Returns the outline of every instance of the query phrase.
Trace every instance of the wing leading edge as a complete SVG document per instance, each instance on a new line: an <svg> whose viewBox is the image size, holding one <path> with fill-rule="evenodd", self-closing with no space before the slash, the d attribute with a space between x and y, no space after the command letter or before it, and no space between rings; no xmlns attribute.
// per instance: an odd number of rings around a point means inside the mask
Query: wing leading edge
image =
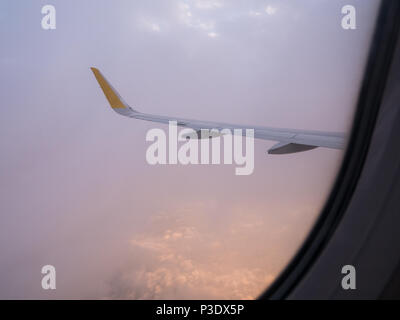
<svg viewBox="0 0 400 320"><path fill-rule="evenodd" d="M254 129L254 137L259 139L276 141L279 142L268 150L268 154L284 154L305 151L320 147L336 149L343 149L345 145L345 141L346 137L344 133L303 130L275 128L256 126L248 126L225 123L187 119L175 117L148 114L136 111L127 104L97 68L92 67L91 69L112 109L119 114L129 117L137 119L167 124L171 121L176 121L178 126L191 128L197 131L204 129L216 129L220 130L225 129L243 129L243 134L245 134L245 129Z"/></svg>

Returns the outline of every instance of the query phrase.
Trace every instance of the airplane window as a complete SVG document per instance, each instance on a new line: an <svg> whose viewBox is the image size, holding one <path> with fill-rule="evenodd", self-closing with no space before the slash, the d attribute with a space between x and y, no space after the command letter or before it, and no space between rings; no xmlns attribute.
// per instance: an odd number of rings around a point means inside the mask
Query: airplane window
<svg viewBox="0 0 400 320"><path fill-rule="evenodd" d="M52 1L50 6L40 1L18 2L7 0L0 3L0 33L5 45L0 52L1 73L0 146L3 151L0 161L0 253L0 298L149 299L255 299L269 286L291 260L312 228L329 194L342 160L356 105L380 2L376 0L316 1L267 0L237 1L212 0L136 1ZM45 277L54 271L55 279Z"/></svg>

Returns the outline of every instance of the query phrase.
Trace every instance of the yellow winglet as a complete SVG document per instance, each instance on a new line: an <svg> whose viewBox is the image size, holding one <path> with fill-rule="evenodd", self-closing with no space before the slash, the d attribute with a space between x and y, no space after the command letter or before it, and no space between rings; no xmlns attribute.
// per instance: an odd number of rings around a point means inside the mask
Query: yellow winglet
<svg viewBox="0 0 400 320"><path fill-rule="evenodd" d="M121 97L117 92L105 78L97 68L92 67L89 69L91 69L93 73L107 99L109 103L113 109L127 109L128 107Z"/></svg>

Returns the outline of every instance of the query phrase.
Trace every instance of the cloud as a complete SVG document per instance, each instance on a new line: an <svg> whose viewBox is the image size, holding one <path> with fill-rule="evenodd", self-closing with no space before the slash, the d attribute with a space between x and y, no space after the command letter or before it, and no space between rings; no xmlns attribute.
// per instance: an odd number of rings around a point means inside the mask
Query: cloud
<svg viewBox="0 0 400 320"><path fill-rule="evenodd" d="M138 20L137 19L139 28L141 28L147 31L158 33L162 30L162 26L165 27L168 25L160 19L156 17L146 15L142 14L143 15L139 15Z"/></svg>
<svg viewBox="0 0 400 320"><path fill-rule="evenodd" d="M213 0L199 0L195 1L195 6L200 9L210 9L219 8L223 7L223 3L221 1Z"/></svg>
<svg viewBox="0 0 400 320"><path fill-rule="evenodd" d="M261 12L252 10L251 9L249 13L251 17L252 16L260 16L261 14Z"/></svg>
<svg viewBox="0 0 400 320"><path fill-rule="evenodd" d="M278 8L268 5L265 10L265 12L269 15L274 15L276 13L277 9Z"/></svg>
<svg viewBox="0 0 400 320"><path fill-rule="evenodd" d="M151 30L158 32L161 30L159 25L155 23L152 23L151 26Z"/></svg>
<svg viewBox="0 0 400 320"><path fill-rule="evenodd" d="M275 273L266 271L267 259L253 259L244 263L241 248L236 245L251 234L259 233L262 229L258 220L251 217L243 224L240 219L232 224L228 224L221 228L216 227L198 216L201 211L186 209L170 214L163 213L152 219L151 227L148 231L134 236L131 242L131 254L129 258L129 262L110 279L107 298L132 299L254 299L275 279ZM253 257L257 256L257 249L252 252L251 245L248 250Z"/></svg>
<svg viewBox="0 0 400 320"><path fill-rule="evenodd" d="M214 32L209 32L207 35L212 38L214 38L218 37L218 34Z"/></svg>
<svg viewBox="0 0 400 320"><path fill-rule="evenodd" d="M204 9L218 8L222 6L219 2L213 1L205 1L207 2L200 1L196 1L193 6L187 3L180 3L178 6L178 15L181 22L184 26L197 30L201 32L204 32L210 37L216 38L217 34L215 30L216 29L214 20L208 16L205 19L198 11Z"/></svg>

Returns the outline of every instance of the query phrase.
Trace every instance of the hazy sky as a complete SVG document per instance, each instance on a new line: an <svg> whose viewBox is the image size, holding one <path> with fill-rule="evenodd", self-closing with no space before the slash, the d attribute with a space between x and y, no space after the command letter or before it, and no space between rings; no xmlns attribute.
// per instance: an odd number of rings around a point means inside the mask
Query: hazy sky
<svg viewBox="0 0 400 320"><path fill-rule="evenodd" d="M122 117L111 110L89 68L97 66L129 104L140 111L197 119L276 127L348 132L350 126L367 55L379 0L340 0L142 1L8 1L0 1L0 99L0 145L2 152L0 160L0 298L255 298L267 287L291 259L314 223L333 183L343 152L321 148L293 155L267 155L267 150L276 142L255 140L255 172L249 176L235 176L234 165L149 166L145 160L147 130L161 125ZM48 264L54 265L57 273L57 290L45 291L41 288L41 267ZM341 26L341 7L347 4L355 5L357 12L357 30L344 30ZM43 30L41 9L47 3L56 7L56 30Z"/></svg>

